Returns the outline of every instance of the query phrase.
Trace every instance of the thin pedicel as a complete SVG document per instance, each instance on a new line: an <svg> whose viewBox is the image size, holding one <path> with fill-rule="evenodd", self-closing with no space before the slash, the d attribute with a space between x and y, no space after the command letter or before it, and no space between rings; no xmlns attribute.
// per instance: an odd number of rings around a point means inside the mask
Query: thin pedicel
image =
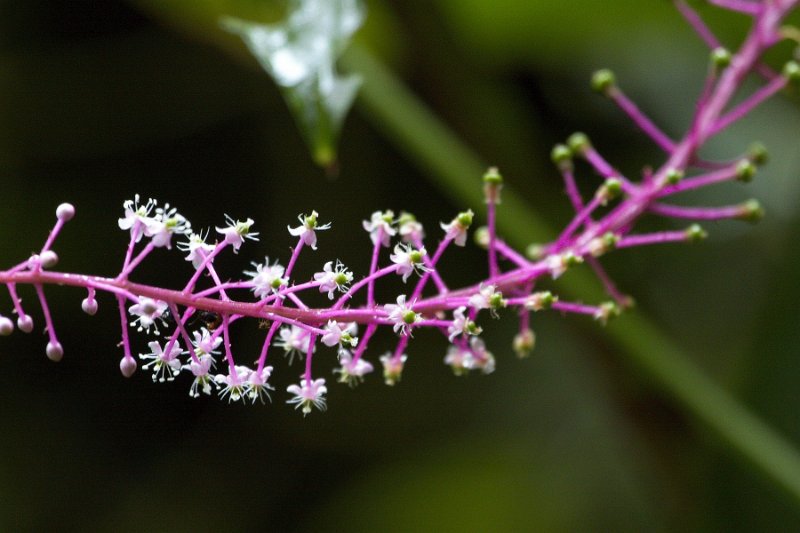
<svg viewBox="0 0 800 533"><path fill-rule="evenodd" d="M637 179L622 174L595 149L586 135L578 133L553 149L552 158L562 176L575 215L553 241L518 253L502 240L496 230L497 209L501 208L502 175L492 167L483 176L487 226L474 233L478 243L487 249L487 276L471 286L451 290L436 267L453 246L464 246L475 214L469 209L440 224L442 232L435 246L426 246L424 227L411 214L377 210L362 224L373 245L366 275L360 278L338 260L326 259L310 280L294 279L293 273L299 257L317 249L318 232L330 229L330 224L321 224L318 212L299 216L299 226L286 228L297 240L286 266L268 258L243 271L244 277L229 282L215 270L215 259L229 248L235 255L246 241L258 241L253 219L235 220L226 216L226 225L215 228L216 240L207 232L196 232L175 207L136 197L124 203L119 227L131 235L118 275L112 278L54 271L59 258L52 248L66 223L76 214L73 206L65 203L56 209L56 222L40 251L0 274L0 281L7 289L18 329L30 333L34 325L16 291L19 284L32 285L40 304L48 341L44 352L55 362L64 356L43 286L53 284L81 287L88 292L80 307L91 316L99 310L98 292L114 296L120 317L123 376L131 377L138 365L131 346L130 328L150 337L148 352L137 355L155 381L173 381L184 373L194 377L188 392L193 397L215 392L231 401L265 402L271 398L274 351L305 361L299 383L288 387L288 402L305 413L328 407L326 379L313 375L313 358L327 348L339 358L338 381L354 387L375 369L364 356L375 333L386 329L399 338L394 350L379 356L386 384L397 384L409 359L407 348L419 328L438 329L449 344L443 361L457 374L493 372L497 363L481 337L481 321L514 310L521 324L512 346L521 358L535 347L530 313L547 310L588 315L604 324L631 304L600 265L600 258L611 250L664 243L697 241L707 236L701 226L643 234L634 232L637 221L646 214L679 220L759 219L764 212L754 199L730 206L699 207L675 205L664 201L683 192L736 180L750 181L766 155L760 145L730 162L704 162L697 153L704 144L791 83L800 81L800 66L790 60L779 74L759 62L763 52L782 39L781 22L800 0L773 0L760 3L718 0L712 3L753 18L753 27L737 53L728 52L687 3L677 1L677 8L712 49L708 75L698 98L696 112L685 134L676 140L668 136L623 93L610 70L597 71L592 80L593 88L613 101L667 156L665 163ZM545 277L555 279L584 262L595 272L612 300L594 305L564 301L551 292L537 290L536 284ZM157 247L171 250L174 242L192 268L182 290L139 284L129 278ZM243 318L254 318L267 330L257 361L252 367L240 364L231 347L231 324ZM592 198L583 198L576 183L575 160L583 160L603 179ZM374 288L384 277L398 276L409 288L388 302L377 302ZM752 71L767 79L761 88L730 106L745 77ZM329 306L313 309L304 302L313 293L326 294ZM16 323L0 314L0 335L11 335ZM208 278L212 286L198 286Z"/></svg>

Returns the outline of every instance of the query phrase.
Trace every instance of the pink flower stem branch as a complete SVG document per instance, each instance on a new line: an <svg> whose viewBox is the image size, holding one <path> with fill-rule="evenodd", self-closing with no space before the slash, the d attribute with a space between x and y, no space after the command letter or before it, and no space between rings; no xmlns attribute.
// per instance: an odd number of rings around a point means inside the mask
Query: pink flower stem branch
<svg viewBox="0 0 800 533"><path fill-rule="evenodd" d="M674 147L674 141L656 126L654 122L641 111L636 104L627 97L623 91L616 87L609 92L609 98L621 108L638 127L664 151L669 153Z"/></svg>

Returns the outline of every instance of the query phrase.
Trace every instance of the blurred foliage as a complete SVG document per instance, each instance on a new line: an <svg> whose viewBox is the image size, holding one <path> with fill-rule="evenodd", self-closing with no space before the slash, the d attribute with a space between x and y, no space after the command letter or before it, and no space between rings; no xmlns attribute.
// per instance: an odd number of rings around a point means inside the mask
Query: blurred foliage
<svg viewBox="0 0 800 533"><path fill-rule="evenodd" d="M285 387L301 372L276 362L274 405L249 407L188 398L188 383L153 384L143 372L128 381L119 376L116 313L106 298L97 317L83 317L75 290L48 289L66 355L57 367L44 358L42 336L16 334L0 341L0 527L4 530L391 530L496 531L787 530L800 518L795 503L740 462L615 355L604 330L577 317L535 316L539 346L531 359L517 362L510 349L514 316L489 325L488 342L498 359L498 371L490 377L454 378L442 363L446 345L435 335L418 335L401 385L387 389L376 376L354 390L331 385L328 412L303 418L283 403ZM367 269L369 244L359 222L375 209L411 209L431 230L465 206L441 194L370 121L367 109L350 115L343 128L338 179L328 179L314 166L279 91L259 69L240 42L217 25L222 14L274 24L284 15L285 3L254 0L33 0L0 4L0 264L9 265L28 254L47 233L57 203L71 200L79 210L57 246L63 269L111 275L121 262L125 236L115 228L122 202L137 192L175 204L199 227L222 223L222 213L255 219L263 240L219 266L232 276L257 257L286 257L291 241L284 228L300 213L316 209L335 226L299 264L303 277L337 256L359 273ZM634 99L674 136L684 127L704 72L707 52L667 2L577 1L368 1L368 20L356 39L379 55L486 161L499 165L509 183L557 228L569 215L560 180L548 163L549 147L575 129L585 130L608 159L632 176L663 158L609 103L593 95L586 84L592 69L608 65ZM757 195L771 215L756 227L727 223L709 224L711 238L700 247L663 247L611 254L606 266L644 312L701 365L795 442L800 442L797 253L799 112L795 98L778 98L708 148L710 156L732 156L758 137L771 148L772 160L749 189L736 185L695 199L720 203ZM441 267L454 285L474 282L484 260L480 251L456 250ZM136 276L176 286L189 272L179 255L160 254ZM727 42L735 43L746 27L742 19L699 6ZM257 328L243 324L235 330L237 354L256 353L260 344ZM368 356L374 363L392 339L382 335ZM588 191L595 185L586 168L580 169ZM333 361L320 361L320 372L329 377Z"/></svg>

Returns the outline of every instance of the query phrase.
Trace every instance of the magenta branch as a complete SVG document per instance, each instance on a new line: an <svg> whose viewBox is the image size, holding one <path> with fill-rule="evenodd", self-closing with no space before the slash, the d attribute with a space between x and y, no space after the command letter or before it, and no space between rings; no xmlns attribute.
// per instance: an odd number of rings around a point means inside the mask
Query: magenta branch
<svg viewBox="0 0 800 533"><path fill-rule="evenodd" d="M596 150L586 136L578 132L552 150L552 158L564 181L566 194L576 214L552 241L519 253L502 240L495 229L504 177L493 167L483 177L487 226L474 232L476 242L487 250L486 274L469 287L451 289L437 268L444 255L465 244L475 216L469 209L442 223L432 237L412 214L375 211L362 225L372 245L361 276L337 260L325 259L311 279L296 279L294 267L316 251L319 232L331 229L315 212L299 216L299 225L287 229L297 240L285 265L265 257L232 281L217 272L214 261L221 253L237 253L246 241L258 241L253 219L227 221L213 231L198 231L173 207L137 197L124 203L118 226L130 236L115 278L56 271L55 243L76 210L69 204L58 205L55 223L40 251L0 274L10 300L10 310L0 316L0 335L10 335L15 328L30 334L35 323L17 293L17 286L30 285L35 291L47 335L46 355L56 362L64 356L44 287L51 285L78 287L87 292L80 308L92 316L101 308L97 295L109 295L108 304L116 305L120 320L121 373L130 378L140 364L159 382L172 381L184 374L192 378L188 393L194 397L215 392L231 401L266 401L274 390L269 382L278 353L291 365L294 359L305 361L299 382L287 388L288 401L307 414L314 408L326 409L327 381L314 373L314 358L336 356L338 381L354 387L375 369L365 357L373 335L383 330L397 338L395 349L379 356L386 384L399 382L415 331L423 327L439 331L448 345L444 360L457 375L493 372L496 362L481 336L484 321L513 313L521 324L512 347L523 358L534 348L535 336L530 326L532 313L548 310L589 316L604 324L631 304L603 268L600 259L614 249L700 240L707 235L698 224L652 233L636 233L636 224L644 215L695 221L730 219L757 221L764 212L755 200L724 206L688 206L665 202L684 192L752 178L766 154L760 145L724 162L702 161L697 152L706 142L800 78L800 65L789 60L779 74L760 62L764 52L782 39L781 22L800 0L775 0L760 2L718 0L712 3L753 19L752 29L737 52L727 51L688 3L676 1L679 11L711 48L708 75L700 90L695 114L683 136L673 138L661 130L618 86L611 71L597 71L592 80L593 89L609 98L667 155L664 164L637 177L623 175ZM545 279L555 280L585 262L596 274L611 300L592 304L564 301L537 286ZM187 260L187 281L181 289L135 283L131 278L157 248L171 250L174 244ZM265 338L256 360L252 355L233 353L230 324L249 318ZM581 160L601 179L593 195L585 199L578 188L575 163ZM376 286L390 277L399 277L408 289L388 302L377 301ZM760 88L731 102L751 72L764 79ZM147 337L148 352L133 354L131 331ZM310 307L311 294L321 294L331 303L325 307Z"/></svg>

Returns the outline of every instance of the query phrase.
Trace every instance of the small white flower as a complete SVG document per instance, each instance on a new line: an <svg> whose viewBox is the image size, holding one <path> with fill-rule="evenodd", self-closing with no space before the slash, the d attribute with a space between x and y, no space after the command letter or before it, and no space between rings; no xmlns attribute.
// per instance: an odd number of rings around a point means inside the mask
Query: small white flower
<svg viewBox="0 0 800 533"><path fill-rule="evenodd" d="M405 363L407 359L407 354L402 354L399 358L395 358L391 353L387 353L379 358L383 366L383 374L386 385L394 386L401 378Z"/></svg>
<svg viewBox="0 0 800 533"><path fill-rule="evenodd" d="M140 297L138 303L129 307L129 312L133 315L138 316L131 323L132 327L138 323L137 331L148 331L152 325L156 334L159 333L157 326L154 325L156 320L160 319L167 309L168 305L166 302L145 297Z"/></svg>
<svg viewBox="0 0 800 533"><path fill-rule="evenodd" d="M471 351L468 349L462 347L450 345L443 362L451 367L455 375L460 376L465 374L470 370L475 367L475 360Z"/></svg>
<svg viewBox="0 0 800 533"><path fill-rule="evenodd" d="M284 349L289 358L289 364L292 364L294 356L297 354L301 359L308 351L310 344L310 331L295 325L282 327L279 332L279 339L276 344Z"/></svg>
<svg viewBox="0 0 800 533"><path fill-rule="evenodd" d="M209 353L198 355L197 360L191 359L189 364L183 365L182 369L188 369L195 377L190 389L189 395L194 398L198 398L200 394L199 389L206 395L210 395L212 391L212 386L215 382L210 373L215 364L214 358Z"/></svg>
<svg viewBox="0 0 800 533"><path fill-rule="evenodd" d="M140 198L137 193L133 200L127 200L122 204L126 215L122 218L118 219L118 225L121 230L130 230L132 239L136 242L139 242L143 236L152 236L152 226L155 219L149 216L156 203L153 199L148 199L147 203L143 205L139 205Z"/></svg>
<svg viewBox="0 0 800 533"><path fill-rule="evenodd" d="M330 261L325 264L322 272L318 272L314 274L314 280L320 283L319 288L320 292L327 292L329 299L333 300L335 289L341 292L345 292L353 279L353 273L347 270L341 262L337 261L334 270L332 266L334 262Z"/></svg>
<svg viewBox="0 0 800 533"><path fill-rule="evenodd" d="M147 343L151 350L149 354L139 354L140 359L150 361L142 366L145 369L152 367L153 374L152 379L159 382L172 381L176 375L178 375L181 369L181 364L179 356L184 353L176 341L168 353L164 353L164 349L157 340Z"/></svg>
<svg viewBox="0 0 800 533"><path fill-rule="evenodd" d="M331 347L340 344L348 344L352 347L356 346L358 342L358 338L353 336L357 330L357 325L354 323L345 324L344 330L342 327L337 321L329 320L324 329L326 333L321 337L321 341L327 346Z"/></svg>
<svg viewBox="0 0 800 533"><path fill-rule="evenodd" d="M477 335L481 333L482 329L478 326L464 314L466 309L466 306L461 306L453 311L453 322L448 326L447 330L449 335L448 339L451 343L454 338L461 334L470 335Z"/></svg>
<svg viewBox="0 0 800 533"><path fill-rule="evenodd" d="M390 260L398 265L396 271L400 276L401 274L404 284L412 273L416 271L419 275L429 270L424 264L424 257L427 253L424 247L418 250L409 247L403 244L397 244L394 249L394 253L390 255Z"/></svg>
<svg viewBox="0 0 800 533"><path fill-rule="evenodd" d="M404 335L410 334L410 329L423 319L420 315L412 310L413 303L410 305L406 305L406 295L401 295L397 297L396 304L385 304L384 308L388 315L388 319L394 323L393 330L397 333Z"/></svg>
<svg viewBox="0 0 800 533"><path fill-rule="evenodd" d="M150 227L154 247L165 247L171 250L171 239L173 234L177 234L181 235L189 233L191 229L191 223L178 213L176 208L170 209L169 203L162 208L156 209L156 214Z"/></svg>
<svg viewBox="0 0 800 533"><path fill-rule="evenodd" d="M267 383L268 380L271 375L273 368L272 366L266 366L259 372L254 370L249 374L247 382L247 396L255 403L257 399L264 403L264 397L271 400L268 390L275 390L272 386Z"/></svg>
<svg viewBox="0 0 800 533"><path fill-rule="evenodd" d="M263 264L251 263L256 268L256 272L248 271L243 272L252 277L254 295L260 299L264 298L271 293L276 293L288 284L288 280L282 277L285 271L284 267L277 263L270 266L268 256Z"/></svg>
<svg viewBox="0 0 800 533"><path fill-rule="evenodd" d="M314 380L307 379L301 376L301 380L299 385L290 385L286 391L295 396L286 402L292 404L296 404L296 408L301 408L304 416L310 413L313 406L322 411L327 409L325 396L327 389L325 385L325 380L322 378Z"/></svg>
<svg viewBox="0 0 800 533"><path fill-rule="evenodd" d="M216 230L224 236L224 241L233 247L234 253L237 253L246 238L254 241L258 241L258 233L249 231L254 221L249 218L244 221L234 221L230 216L225 215L227 226L221 228L217 226Z"/></svg>
<svg viewBox="0 0 800 533"><path fill-rule="evenodd" d="M490 285L484 286L482 283L479 288L479 291L471 296L468 301L469 306L470 306L477 310L491 308L492 304L492 300L497 293L495 285Z"/></svg>
<svg viewBox="0 0 800 533"><path fill-rule="evenodd" d="M474 364L472 368L477 368L481 370L483 374L489 374L495 371L495 359L492 353L487 350L484 341L477 337L470 338L470 349L472 352Z"/></svg>
<svg viewBox="0 0 800 533"><path fill-rule="evenodd" d="M467 231L471 224L474 213L470 210L458 214L449 224L441 223L440 224L445 233L447 238L451 238L457 246L466 246Z"/></svg>
<svg viewBox="0 0 800 533"><path fill-rule="evenodd" d="M347 383L351 388L363 381L364 375L371 373L374 369L372 364L362 358L354 359L350 351L342 349L339 353L339 360L341 364L340 368L334 370L334 373L340 374L339 383Z"/></svg>
<svg viewBox="0 0 800 533"><path fill-rule="evenodd" d="M379 242L384 247L388 247L392 236L396 235L397 230L392 227L394 220L394 214L390 209L384 212L378 211L373 212L369 221L364 220L362 224L365 230L369 232L371 241L376 246Z"/></svg>
<svg viewBox="0 0 800 533"><path fill-rule="evenodd" d="M195 331L192 333L194 338L193 342L195 355L199 356L206 355L215 355L219 353L217 349L222 342L222 337L218 335L215 338L208 329L203 326L199 331Z"/></svg>
<svg viewBox="0 0 800 533"><path fill-rule="evenodd" d="M217 384L224 385L220 391L220 398L224 398L228 396L228 402L237 401L244 398L248 388L248 378L251 372L250 369L244 366L235 366L232 373L229 368L229 374L217 374L214 379Z"/></svg>
<svg viewBox="0 0 800 533"><path fill-rule="evenodd" d="M298 236L302 238L303 243L309 246L314 250L316 250L317 237L316 236L315 231L327 230L331 227L330 223L319 226L317 220L318 214L315 210L309 215L299 215L298 218L301 223L300 226L293 228L287 226L289 233L293 236Z"/></svg>
<svg viewBox="0 0 800 533"><path fill-rule="evenodd" d="M424 232L422 224L417 221L413 214L402 212L398 220L398 234L404 242L414 244L421 242L424 237Z"/></svg>
<svg viewBox="0 0 800 533"><path fill-rule="evenodd" d="M199 268L208 254L214 250L214 245L205 243L205 237L201 234L192 233L187 242L181 242L177 244L178 249L188 253L184 260L191 261L195 269Z"/></svg>

